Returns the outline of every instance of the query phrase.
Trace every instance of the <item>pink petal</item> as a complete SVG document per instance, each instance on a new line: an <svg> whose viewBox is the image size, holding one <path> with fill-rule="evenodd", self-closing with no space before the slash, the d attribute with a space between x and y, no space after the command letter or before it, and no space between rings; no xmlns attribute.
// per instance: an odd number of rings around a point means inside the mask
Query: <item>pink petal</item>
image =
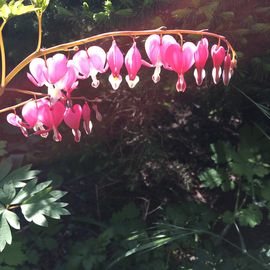
<svg viewBox="0 0 270 270"><path fill-rule="evenodd" d="M86 51L84 50L79 50L73 57L73 61L76 68L79 72L79 73L83 75L84 78L88 78L90 75L90 59Z"/></svg>
<svg viewBox="0 0 270 270"><path fill-rule="evenodd" d="M82 112L82 109L80 105L79 104L75 104L72 108L67 108L64 115L64 121L68 127L75 130L79 129Z"/></svg>
<svg viewBox="0 0 270 270"><path fill-rule="evenodd" d="M91 133L92 128L92 124L90 120L91 115L91 111L89 106L88 103L85 103L83 106L82 110L83 124L84 129L87 135Z"/></svg>
<svg viewBox="0 0 270 270"><path fill-rule="evenodd" d="M224 85L228 85L231 78L233 69L232 68L232 63L231 59L230 54L227 54L225 57L224 62L223 75L223 79Z"/></svg>
<svg viewBox="0 0 270 270"><path fill-rule="evenodd" d="M225 55L225 51L224 47L220 46L219 46L216 44L214 44L211 49L211 54L213 62L213 66L217 69L220 67L224 59Z"/></svg>
<svg viewBox="0 0 270 270"><path fill-rule="evenodd" d="M196 68L199 69L203 69L205 65L209 54L208 47L208 40L205 38L204 38L200 40L197 45L196 51L194 55L195 63Z"/></svg>
<svg viewBox="0 0 270 270"><path fill-rule="evenodd" d="M153 65L156 65L161 62L161 52L160 54L161 46L161 38L159 35L155 34L153 34L148 37L145 42L145 49L148 57Z"/></svg>
<svg viewBox="0 0 270 270"><path fill-rule="evenodd" d="M194 53L196 50L196 45L190 42L185 42L182 48L179 44L173 44L171 45L167 48L165 57L166 57L168 65L176 72L179 74L183 74L189 70L194 63Z"/></svg>
<svg viewBox="0 0 270 270"><path fill-rule="evenodd" d="M62 78L63 78L67 71L67 61L68 61L65 55L63 54L57 53L52 57L48 58L46 62L47 64L47 76L48 80L51 84L55 84L56 83Z"/></svg>
<svg viewBox="0 0 270 270"><path fill-rule="evenodd" d="M38 106L36 102L34 101L30 101L23 106L22 111L22 115L26 122L29 124L30 128L33 128L36 124L38 120Z"/></svg>
<svg viewBox="0 0 270 270"><path fill-rule="evenodd" d="M104 50L101 47L97 46L92 46L88 48L87 52L89 56L90 60L90 73L92 73L92 69L95 73L94 69L95 70L101 73L103 72L106 61L106 54Z"/></svg>
<svg viewBox="0 0 270 270"><path fill-rule="evenodd" d="M112 74L114 77L118 77L120 73L121 69L123 65L124 59L123 55L116 43L115 40L113 40L112 45L107 54L107 61L112 73Z"/></svg>
<svg viewBox="0 0 270 270"><path fill-rule="evenodd" d="M36 58L32 60L29 65L29 69L31 74L27 73L27 77L29 78L32 83L39 87L43 86L45 84L46 80L43 73L46 68L45 61L41 58Z"/></svg>
<svg viewBox="0 0 270 270"><path fill-rule="evenodd" d="M177 42L174 38L173 36L169 35L165 35L163 36L162 37L162 41L160 53L161 57L161 61L162 61L164 68L169 69L166 57L165 58L166 51L170 45L175 44L177 44Z"/></svg>
<svg viewBox="0 0 270 270"><path fill-rule="evenodd" d="M127 53L125 57L125 65L129 75L129 78L131 81L134 80L142 64L141 54L140 53L136 46L136 43L135 40L132 46Z"/></svg>

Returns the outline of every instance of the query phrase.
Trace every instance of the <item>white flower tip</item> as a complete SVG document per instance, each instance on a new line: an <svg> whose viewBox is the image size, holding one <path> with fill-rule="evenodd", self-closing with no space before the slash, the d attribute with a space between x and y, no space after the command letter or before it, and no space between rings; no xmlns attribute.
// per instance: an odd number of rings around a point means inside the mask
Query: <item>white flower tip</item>
<svg viewBox="0 0 270 270"><path fill-rule="evenodd" d="M109 81L113 89L116 90L118 89L122 81L122 78L120 74L118 77L114 77L112 74L109 76Z"/></svg>
<svg viewBox="0 0 270 270"><path fill-rule="evenodd" d="M220 77L222 72L220 67L219 66L218 70L214 67L212 71L212 75L214 83L217 84L218 84Z"/></svg>
<svg viewBox="0 0 270 270"><path fill-rule="evenodd" d="M96 79L94 80L93 80L91 84L93 86L91 87L97 88L99 86L100 82L100 81Z"/></svg>
<svg viewBox="0 0 270 270"><path fill-rule="evenodd" d="M130 88L134 88L137 84L139 82L139 78L137 75L134 80L130 80L129 77L129 76L128 74L125 78Z"/></svg>
<svg viewBox="0 0 270 270"><path fill-rule="evenodd" d="M160 78L161 66L156 66L154 73L152 77L153 82L156 83L160 81Z"/></svg>
<svg viewBox="0 0 270 270"><path fill-rule="evenodd" d="M81 131L79 130L72 129L72 133L74 137L75 142L80 142L81 136Z"/></svg>
<svg viewBox="0 0 270 270"><path fill-rule="evenodd" d="M84 122L83 121L83 126L86 134L89 135L92 131L93 126L91 121L90 120L88 124Z"/></svg>

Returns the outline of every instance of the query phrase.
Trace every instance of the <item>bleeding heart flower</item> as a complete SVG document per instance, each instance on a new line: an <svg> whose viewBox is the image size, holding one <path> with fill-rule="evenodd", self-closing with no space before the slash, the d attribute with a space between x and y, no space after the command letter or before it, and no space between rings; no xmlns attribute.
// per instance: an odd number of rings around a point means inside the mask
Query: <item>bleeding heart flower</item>
<svg viewBox="0 0 270 270"><path fill-rule="evenodd" d="M172 36L168 35L160 36L156 34L153 34L148 37L145 42L145 49L148 56L152 64L155 68L154 75L153 73L152 79L156 84L160 79L160 74L162 65L166 65L166 61L164 56L165 52L169 45L178 43L177 42Z"/></svg>
<svg viewBox="0 0 270 270"><path fill-rule="evenodd" d="M233 65L230 54L227 54L224 59L223 76L223 81L224 85L228 86L227 85L229 84L231 77L233 73Z"/></svg>
<svg viewBox="0 0 270 270"><path fill-rule="evenodd" d="M112 45L107 54L107 60L111 73L109 77L109 81L112 86L113 89L116 90L119 88L120 84L122 81L122 77L120 74L121 69L123 65L124 59L123 55L118 46L117 45L115 40L113 40Z"/></svg>
<svg viewBox="0 0 270 270"><path fill-rule="evenodd" d="M62 102L58 101L56 103L50 106L48 105L50 104L42 104L39 108L38 120L49 129L45 130L37 131L36 134L40 134L48 132L53 129L54 134L53 139L58 142L62 140L62 137L58 130L58 126L60 125L63 120L65 111L65 107Z"/></svg>
<svg viewBox="0 0 270 270"><path fill-rule="evenodd" d="M70 99L70 95L73 90L78 86L78 80L77 82L78 76L78 70L77 70L73 61L74 60L69 60L67 66L68 67L67 71L65 75L61 80L57 82L56 87L56 88L61 89L67 92L68 99L69 97Z"/></svg>
<svg viewBox="0 0 270 270"><path fill-rule="evenodd" d="M219 46L216 44L214 44L211 49L211 54L213 62L213 66L212 75L214 83L216 84L218 83L222 72L221 70L221 66L225 56L225 51L224 47L220 46Z"/></svg>
<svg viewBox="0 0 270 270"><path fill-rule="evenodd" d="M125 78L130 88L134 88L139 81L139 77L137 75L138 72L141 67L142 63L142 60L141 55L138 49L137 50L136 42L134 41L132 46L128 51L125 57L125 65L128 72L128 74Z"/></svg>
<svg viewBox="0 0 270 270"><path fill-rule="evenodd" d="M20 128L22 132L22 134L26 137L28 137L27 129L22 125L22 121L23 122L21 118L17 115L13 113L9 113L7 116L7 122L12 125Z"/></svg>
<svg viewBox="0 0 270 270"><path fill-rule="evenodd" d="M44 72L46 68L46 64L43 58L35 58L30 62L29 67L30 73L27 73L27 76L31 82L35 85L39 87L42 87L47 81L45 77L44 76Z"/></svg>
<svg viewBox="0 0 270 270"><path fill-rule="evenodd" d="M91 111L89 106L87 102L84 103L86 104L84 104L82 109L83 125L84 129L87 135L89 135L91 133L92 129L92 123L90 119L91 117Z"/></svg>
<svg viewBox="0 0 270 270"><path fill-rule="evenodd" d="M78 76L79 79L85 79L89 77L90 75L90 58L86 51L85 50L81 50L74 54L73 59L74 66L75 66L79 73L80 74L82 75Z"/></svg>
<svg viewBox="0 0 270 270"><path fill-rule="evenodd" d="M166 59L168 64L170 68L178 74L178 80L176 84L176 88L178 92L180 92L178 91L184 92L186 88L186 83L184 78L184 74L189 70L194 63L194 54L196 50L196 45L190 42L185 42L182 47L178 44L173 44L168 47L165 54Z"/></svg>
<svg viewBox="0 0 270 270"><path fill-rule="evenodd" d="M194 54L195 64L196 67L194 71L194 76L196 80L197 85L201 85L206 75L206 73L204 67L208 58L209 53L208 48L208 41L205 37L198 42L196 50Z"/></svg>
<svg viewBox="0 0 270 270"><path fill-rule="evenodd" d="M90 75L92 79L92 87L96 88L98 87L100 83L96 76L98 73L102 73L104 72L104 68L106 61L106 54L104 50L101 47L97 46L92 46L88 48L87 52L90 59Z"/></svg>
<svg viewBox="0 0 270 270"><path fill-rule="evenodd" d="M67 108L64 115L64 121L68 127L70 127L74 136L75 141L78 142L79 142L81 137L81 133L79 129L80 125L80 122L82 113L82 109L80 105L79 104L75 104L72 108Z"/></svg>

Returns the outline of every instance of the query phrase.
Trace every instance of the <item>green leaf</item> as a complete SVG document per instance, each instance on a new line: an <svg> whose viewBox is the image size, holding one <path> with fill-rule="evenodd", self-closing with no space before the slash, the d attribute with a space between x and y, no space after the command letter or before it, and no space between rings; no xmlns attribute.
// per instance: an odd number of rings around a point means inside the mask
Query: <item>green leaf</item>
<svg viewBox="0 0 270 270"><path fill-rule="evenodd" d="M0 186L2 186L2 181L8 174L11 171L12 165L11 159L7 158L9 159L3 159L0 164Z"/></svg>
<svg viewBox="0 0 270 270"><path fill-rule="evenodd" d="M13 212L6 209L3 214L7 221L8 221L9 225L15 229L20 229L20 225L18 216L14 213Z"/></svg>
<svg viewBox="0 0 270 270"><path fill-rule="evenodd" d="M202 181L204 185L204 186L210 188L210 189L221 186L221 185L224 181L226 177L226 176L223 172L213 169L209 169L205 171L198 176L201 182Z"/></svg>
<svg viewBox="0 0 270 270"><path fill-rule="evenodd" d="M26 185L24 182L24 181L28 181L36 178L36 176L41 172L37 170L29 170L31 169L31 165L29 164L30 165L26 165L15 170L10 173L5 177L1 180L1 183L13 183L16 188L22 187Z"/></svg>
<svg viewBox="0 0 270 270"><path fill-rule="evenodd" d="M41 10L43 13L48 6L50 2L50 0L31 0L32 5L36 8L41 9Z"/></svg>
<svg viewBox="0 0 270 270"><path fill-rule="evenodd" d="M12 201L16 194L16 192L15 187L11 184L5 184L2 189L0 187L0 201L1 203L6 205L11 204Z"/></svg>
<svg viewBox="0 0 270 270"><path fill-rule="evenodd" d="M70 215L69 211L64 208L67 204L66 203L56 202L65 195L65 192L57 191L50 191L53 189L50 187L51 181L47 181L36 185L37 184L36 180L32 180L19 192L12 203L15 204L21 203L21 209L24 216L27 221L32 222L32 221L38 225L43 226L47 226L47 221L45 215L55 219L60 219L61 215Z"/></svg>
<svg viewBox="0 0 270 270"><path fill-rule="evenodd" d="M2 213L0 216L0 252L2 252L6 245L7 244L9 244L10 245L12 241L12 237L10 228L6 219L4 215Z"/></svg>
<svg viewBox="0 0 270 270"><path fill-rule="evenodd" d="M13 0L7 4L3 4L1 8L0 9L0 16L3 20L7 20L11 18L11 17L18 16L31 12L39 10L33 5L24 5L22 0L15 1Z"/></svg>
<svg viewBox="0 0 270 270"><path fill-rule="evenodd" d="M262 213L257 205L249 204L247 208L245 209L241 209L237 214L236 212L236 217L238 218L240 225L244 226L248 226L252 228L256 226L261 223L262 219L263 218Z"/></svg>

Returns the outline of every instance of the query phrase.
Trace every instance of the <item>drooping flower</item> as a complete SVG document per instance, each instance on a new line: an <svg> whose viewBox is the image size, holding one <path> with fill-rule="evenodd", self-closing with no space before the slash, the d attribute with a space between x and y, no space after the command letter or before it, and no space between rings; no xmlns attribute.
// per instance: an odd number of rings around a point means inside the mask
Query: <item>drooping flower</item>
<svg viewBox="0 0 270 270"><path fill-rule="evenodd" d="M122 77L120 74L121 69L123 65L124 59L123 55L118 46L117 45L115 40L113 40L112 45L107 54L107 60L111 73L109 77L109 81L112 86L113 89L116 90L119 88L120 84L122 81Z"/></svg>
<svg viewBox="0 0 270 270"><path fill-rule="evenodd" d="M145 42L145 48L147 55L155 69L153 76L152 75L152 79L156 84L160 79L160 74L162 65L166 65L166 60L164 56L165 52L169 45L178 43L175 40L172 36L168 35L160 36L156 34L153 34L148 37Z"/></svg>
<svg viewBox="0 0 270 270"><path fill-rule="evenodd" d="M53 134L53 139L57 142L62 140L62 136L58 130L58 126L60 125L64 118L65 109L66 109L64 105L61 101L57 101L57 102L53 104L50 107L50 105L46 103L41 105L39 108L38 118L41 123L48 128L46 129L48 130L41 130L36 132L36 134L40 134L48 132L53 129L54 136Z"/></svg>
<svg viewBox="0 0 270 270"><path fill-rule="evenodd" d="M170 68L178 74L178 80L176 84L176 88L178 92L184 92L186 89L186 83L184 78L184 74L191 68L194 63L194 54L196 50L196 45L191 42L185 42L182 47L178 44L171 44L167 49L165 55L168 64Z"/></svg>
<svg viewBox="0 0 270 270"><path fill-rule="evenodd" d="M103 73L104 72L104 68L106 61L106 54L104 50L101 47L97 46L92 46L88 48L87 52L89 56L90 60L90 75L92 79L92 87L96 88L98 87L100 83L98 79L97 81L96 75L99 73Z"/></svg>
<svg viewBox="0 0 270 270"><path fill-rule="evenodd" d="M211 54L213 62L213 66L212 75L214 83L216 84L218 83L222 72L221 70L221 66L223 62L225 55L225 50L223 46L219 46L216 44L214 44L211 49Z"/></svg>
<svg viewBox="0 0 270 270"><path fill-rule="evenodd" d="M27 73L27 76L32 83L39 87L46 85L48 88L48 93L51 98L51 102L54 103L62 96L61 88L57 87L57 83L65 76L68 70L68 61L65 55L60 53L58 53L53 56L48 58L46 61L41 58L36 58L31 61L29 67L30 73Z"/></svg>
<svg viewBox="0 0 270 270"><path fill-rule="evenodd" d="M139 77L137 75L138 72L141 67L142 63L142 60L141 55L136 45L136 42L134 41L132 46L128 51L125 57L125 65L128 72L128 74L125 78L130 88L134 88L139 81Z"/></svg>
<svg viewBox="0 0 270 270"><path fill-rule="evenodd" d="M30 62L29 67L30 73L27 73L27 76L31 82L35 85L39 87L42 87L47 81L44 75L44 72L46 68L46 64L44 59L40 58L35 58Z"/></svg>
<svg viewBox="0 0 270 270"><path fill-rule="evenodd" d="M194 55L195 63L196 68L195 68L194 72L194 76L196 80L197 85L201 85L206 75L205 69L204 68L209 55L208 46L208 41L205 37L198 42L196 50Z"/></svg>
<svg viewBox="0 0 270 270"><path fill-rule="evenodd" d="M9 113L6 118L8 123L12 125L20 128L22 133L25 137L28 137L28 134L27 130L22 124L23 121L22 120L19 116L14 113Z"/></svg>
<svg viewBox="0 0 270 270"><path fill-rule="evenodd" d="M70 127L74 136L74 140L77 142L79 142L81 137L81 133L79 129L80 125L80 122L82 114L82 109L80 105L79 104L75 104L72 108L67 108L64 115L64 121L68 127Z"/></svg>
<svg viewBox="0 0 270 270"><path fill-rule="evenodd" d="M74 64L78 70L81 75L80 79L85 79L91 76L92 80L92 84L91 82L92 87L96 88L98 87L100 82L99 81L96 77L98 73L103 73L106 61L106 54L104 50L101 47L97 46L90 46L86 52L82 50L76 53L73 57Z"/></svg>
<svg viewBox="0 0 270 270"><path fill-rule="evenodd" d="M73 57L73 62L80 75L77 77L80 79L85 79L89 77L90 75L90 59L89 55L88 55L86 50L81 50L77 52L76 52Z"/></svg>
<svg viewBox="0 0 270 270"><path fill-rule="evenodd" d="M91 117L91 111L89 106L87 102L84 103L86 104L84 104L82 109L83 125L84 129L87 135L89 135L91 133L92 129L92 123L90 119Z"/></svg>
<svg viewBox="0 0 270 270"><path fill-rule="evenodd" d="M68 69L67 70L66 74L64 76L61 80L57 82L56 87L65 91L66 91L68 99L69 97L70 99L70 95L73 90L77 88L78 84L78 71L75 66L73 60L69 60L67 64Z"/></svg>
<svg viewBox="0 0 270 270"><path fill-rule="evenodd" d="M230 54L227 54L224 59L223 74L222 73L223 81L223 82L226 87L229 83L233 72L233 65Z"/></svg>

